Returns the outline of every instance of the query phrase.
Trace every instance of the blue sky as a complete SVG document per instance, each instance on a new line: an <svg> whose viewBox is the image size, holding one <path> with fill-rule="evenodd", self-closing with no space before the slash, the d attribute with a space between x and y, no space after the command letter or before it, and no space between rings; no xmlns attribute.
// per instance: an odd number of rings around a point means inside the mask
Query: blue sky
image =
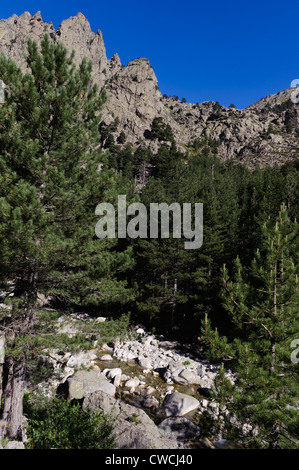
<svg viewBox="0 0 299 470"><path fill-rule="evenodd" d="M44 21L52 21L57 29L62 20L81 12L87 17L94 32L100 29L103 33L108 59L117 51L123 64L138 57L145 57L149 59L155 71L161 92L170 95L176 95L193 103L209 100L218 101L222 104L228 106L233 103L239 108L246 107L264 96L288 88L292 80L299 78L298 39L299 2L292 0L287 2L272 0L215 1L189 0L153 0L148 2L141 0L115 0L109 3L105 0L39 1L23 1L1 2L0 11L0 18L6 18L15 13L20 16L25 10L33 14L40 10Z"/></svg>

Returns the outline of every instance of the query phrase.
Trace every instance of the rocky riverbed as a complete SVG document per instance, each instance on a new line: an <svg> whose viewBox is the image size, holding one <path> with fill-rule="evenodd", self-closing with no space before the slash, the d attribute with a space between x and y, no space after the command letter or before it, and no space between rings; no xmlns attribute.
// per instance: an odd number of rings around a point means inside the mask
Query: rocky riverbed
<svg viewBox="0 0 299 470"><path fill-rule="evenodd" d="M211 442L205 439L202 424L204 415L208 414L213 417L218 417L222 413L228 413L225 409L219 409L219 405L210 399L210 394L219 366L211 363L194 352L190 346L167 340L163 337L150 334L140 327L136 327L133 336L123 341L117 339L110 343L99 346L96 340L92 349L73 354L56 350L49 351L47 357L57 375L55 379L51 379L39 384L39 389L48 396L58 393L63 394L70 400L81 400L84 406L94 409L100 408L106 413L113 411L117 417L117 429L121 436L117 441L118 448L170 448L211 447L218 446L222 436L215 436L215 441ZM69 322L64 316L57 321L61 331L70 335L76 335L76 321ZM227 370L227 377L233 382L233 374ZM102 317L99 321L106 321Z"/></svg>

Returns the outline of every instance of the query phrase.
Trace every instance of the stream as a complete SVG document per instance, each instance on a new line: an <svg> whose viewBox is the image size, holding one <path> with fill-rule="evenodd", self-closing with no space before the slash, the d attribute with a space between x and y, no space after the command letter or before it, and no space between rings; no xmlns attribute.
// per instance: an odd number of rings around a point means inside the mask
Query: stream
<svg viewBox="0 0 299 470"><path fill-rule="evenodd" d="M167 395L169 386L173 388L171 393L175 391L193 396L200 402L208 399L197 391L198 385L182 385L174 383L170 385L163 380L160 375L152 371L146 374L144 373L144 369L133 360L124 362L112 356L112 360L97 360L96 363L101 370L119 368L123 371L121 372L130 378L136 377L143 382L134 392L130 392L125 386L117 387L115 397L128 404L141 409L158 425L165 418L159 413L159 409L163 402L166 395ZM201 411L195 410L183 415L203 430L206 425ZM150 395L158 400L159 404L150 408L142 405L147 394L146 388L152 387L155 391ZM213 445L217 448L237 448L234 443L219 439L214 435ZM190 443L193 448L202 448L200 444ZM105 354L105 351L99 351L99 357Z"/></svg>

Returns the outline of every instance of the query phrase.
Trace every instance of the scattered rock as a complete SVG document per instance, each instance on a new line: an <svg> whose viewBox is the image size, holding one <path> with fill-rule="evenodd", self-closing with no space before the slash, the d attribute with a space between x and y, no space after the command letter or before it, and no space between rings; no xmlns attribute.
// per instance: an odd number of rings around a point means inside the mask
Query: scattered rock
<svg viewBox="0 0 299 470"><path fill-rule="evenodd" d="M91 356L91 353L83 351L79 353L71 356L68 360L66 364L66 366L71 368L91 365L91 361L95 359L97 355L92 354Z"/></svg>

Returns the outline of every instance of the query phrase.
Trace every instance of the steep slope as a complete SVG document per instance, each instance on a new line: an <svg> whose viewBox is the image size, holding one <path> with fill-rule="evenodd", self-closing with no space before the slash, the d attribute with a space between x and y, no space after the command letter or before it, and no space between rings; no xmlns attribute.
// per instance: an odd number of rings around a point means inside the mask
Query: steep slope
<svg viewBox="0 0 299 470"><path fill-rule="evenodd" d="M223 107L213 102L206 102L199 104L182 103L172 98L163 98L164 102L171 112L173 117L184 131L175 136L177 140L185 144L197 138L209 137L219 142L218 155L222 160L235 159L242 161L252 167L257 165L262 166L285 162L299 156L299 141L298 137L299 123L299 107L290 100L293 89L291 88L265 98L243 110Z"/></svg>
<svg viewBox="0 0 299 470"><path fill-rule="evenodd" d="M113 132L116 138L123 130L126 136L126 141L134 146L141 145L156 151L160 143L149 138L152 121L156 117L161 117L163 121L171 126L176 141L182 150L192 150L192 142L196 141L203 145L208 137L218 143L218 155L222 160L235 159L251 167L279 164L298 157L299 153L298 133L299 129L299 106L290 100L292 88L264 98L245 109L226 108L214 102L206 102L199 104L184 103L173 97L168 97L159 91L157 78L148 60L144 58L139 58L123 66L117 53L108 61L102 34L100 30L93 34L88 20L80 12L75 16L63 21L56 31L52 23L43 22L40 12L33 15L25 11L21 16L14 15L6 20L0 20L0 52L11 57L25 70L26 66L24 57L29 36L39 43L44 34L48 34L53 42L62 41L69 51L74 50L77 65L85 57L93 62L93 81L98 84L100 89L106 88L108 99L102 113L103 125L109 125L118 118L117 128Z"/></svg>

